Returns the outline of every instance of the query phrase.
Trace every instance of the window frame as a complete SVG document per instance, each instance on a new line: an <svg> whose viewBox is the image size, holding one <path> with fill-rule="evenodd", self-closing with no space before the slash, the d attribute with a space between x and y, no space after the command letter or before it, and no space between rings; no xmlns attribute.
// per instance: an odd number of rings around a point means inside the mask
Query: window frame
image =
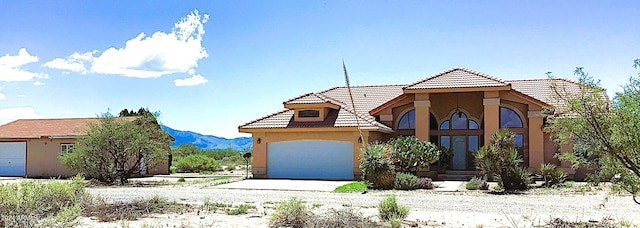
<svg viewBox="0 0 640 228"><path fill-rule="evenodd" d="M72 153L74 146L75 148L75 143L60 143L60 155L71 153Z"/></svg>

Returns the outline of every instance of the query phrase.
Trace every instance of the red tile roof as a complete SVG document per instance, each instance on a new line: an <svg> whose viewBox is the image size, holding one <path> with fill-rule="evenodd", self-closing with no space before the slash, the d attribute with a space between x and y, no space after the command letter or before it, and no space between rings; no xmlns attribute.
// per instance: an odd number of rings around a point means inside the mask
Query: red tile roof
<svg viewBox="0 0 640 228"><path fill-rule="evenodd" d="M449 88L465 88L488 87L508 86L508 84L501 80L482 73L463 68L454 68L449 70L412 84L403 89L426 89Z"/></svg>
<svg viewBox="0 0 640 228"><path fill-rule="evenodd" d="M324 91L304 94L283 102L286 104L305 104L328 103L337 105L341 108L330 113L324 121L318 122L293 122L294 110L284 110L241 125L238 129L276 128L331 127L357 127L356 116L361 127L389 131L393 129L378 122L369 112L403 95L403 89L461 88L470 87L486 87L511 86L512 90L526 98L543 105L556 105L551 96L550 86L554 80L560 86L564 86L570 93L579 91L578 83L563 79L537 79L504 81L481 73L462 68L454 68L409 85L386 85L364 86L351 86L355 106L355 110L353 110L347 87L335 87Z"/></svg>
<svg viewBox="0 0 640 228"><path fill-rule="evenodd" d="M88 129L90 123L98 123L101 118L63 118L59 119L20 119L0 126L0 138L29 138L52 137L75 137L85 135Z"/></svg>

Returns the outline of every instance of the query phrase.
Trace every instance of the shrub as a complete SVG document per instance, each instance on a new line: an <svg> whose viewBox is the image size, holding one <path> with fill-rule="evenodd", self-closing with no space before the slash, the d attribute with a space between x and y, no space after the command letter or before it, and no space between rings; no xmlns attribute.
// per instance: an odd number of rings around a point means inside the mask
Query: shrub
<svg viewBox="0 0 640 228"><path fill-rule="evenodd" d="M173 173L177 173L177 168L174 166L170 166L170 173L175 174Z"/></svg>
<svg viewBox="0 0 640 228"><path fill-rule="evenodd" d="M567 176L567 174L562 170L563 169L553 164L547 163L545 164L541 164L539 168L538 166L538 171L542 176L544 181L543 186L546 187L562 186Z"/></svg>
<svg viewBox="0 0 640 228"><path fill-rule="evenodd" d="M155 117L147 111L133 121L116 118L107 113L103 115L97 123L89 123L89 128L85 136L80 137L76 142L71 152L60 155L60 162L72 170L82 174L86 177L94 179L104 183L111 184L115 183L124 184L132 176L140 174L147 167L151 168L168 160L171 137L161 129Z"/></svg>
<svg viewBox="0 0 640 228"><path fill-rule="evenodd" d="M369 144L364 149L362 157L360 161L360 168L363 172L362 179L368 181L374 189L390 189L394 188L395 178L394 166L391 160L391 149L389 146L382 144Z"/></svg>
<svg viewBox="0 0 640 228"><path fill-rule="evenodd" d="M189 155L177 161L175 166L179 172L188 172L199 173L203 171L221 171L222 167L218 163L217 161L212 158L208 157L204 155Z"/></svg>
<svg viewBox="0 0 640 228"><path fill-rule="evenodd" d="M185 182L186 181L184 177L179 177L181 178L178 178L177 182Z"/></svg>
<svg viewBox="0 0 640 228"><path fill-rule="evenodd" d="M76 219L79 214L79 210L86 203L91 201L92 197L85 190L84 178L76 177L70 182L65 182L56 180L46 183L30 181L22 182L18 184L6 184L0 185L0 227L34 227L45 218L51 218L51 221L43 221L46 223L55 223L48 226L68 226L70 222Z"/></svg>
<svg viewBox="0 0 640 228"><path fill-rule="evenodd" d="M529 188L530 180L529 173L519 165L523 162L518 152L515 142L515 135L506 128L502 128L492 136L489 144L481 148L475 155L477 169L486 175L491 176L495 175L498 179L498 184L506 190L525 190Z"/></svg>
<svg viewBox="0 0 640 228"><path fill-rule="evenodd" d="M226 214L231 215L247 214L247 212L250 207L250 206L246 204L243 204L238 207L239 208L232 209L228 209L226 210Z"/></svg>
<svg viewBox="0 0 640 228"><path fill-rule="evenodd" d="M531 182L530 173L524 168L520 167L516 167L502 175L498 176L498 184L502 186L506 190L525 190L529 189L529 185Z"/></svg>
<svg viewBox="0 0 640 228"><path fill-rule="evenodd" d="M395 195L388 195L384 200L379 203L378 208L379 215L380 219L384 221L388 221L395 218L396 219L402 220L407 217L409 211L409 207L403 206L397 204Z"/></svg>
<svg viewBox="0 0 640 228"><path fill-rule="evenodd" d="M295 228L304 227L306 223L312 215L308 208L306 207L305 202L293 196L290 200L282 202L276 207L275 211L272 215L270 219L270 225L274 227L293 227Z"/></svg>
<svg viewBox="0 0 640 228"><path fill-rule="evenodd" d="M434 187L431 178L423 177L424 178L419 178L418 185L419 188L422 189L433 189Z"/></svg>
<svg viewBox="0 0 640 228"><path fill-rule="evenodd" d="M419 181L418 177L412 174L406 173L397 173L395 177L395 183L394 185L395 189L400 190L411 190L418 189L419 187Z"/></svg>
<svg viewBox="0 0 640 228"><path fill-rule="evenodd" d="M477 177L473 177L470 181L466 183L466 189L471 190L478 190L476 189L484 190L488 190L489 185L488 184L486 180L487 179L482 178L482 179Z"/></svg>
<svg viewBox="0 0 640 228"><path fill-rule="evenodd" d="M367 228L380 227L368 217L365 217L363 214L351 207L348 208L338 209L331 209L327 212L314 217L309 220L305 225L305 227L318 228L330 227L351 228L349 227Z"/></svg>
<svg viewBox="0 0 640 228"><path fill-rule="evenodd" d="M417 168L422 167L428 168L430 164L438 161L441 153L440 149L434 144L430 142L418 140L415 136L400 136L390 140L386 143L392 148L392 160L395 166L397 172L409 173L410 172L415 172Z"/></svg>
<svg viewBox="0 0 640 228"><path fill-rule="evenodd" d="M351 183L336 187L337 188L333 191L339 193L358 192L362 192L367 190L367 184L362 182L355 182Z"/></svg>

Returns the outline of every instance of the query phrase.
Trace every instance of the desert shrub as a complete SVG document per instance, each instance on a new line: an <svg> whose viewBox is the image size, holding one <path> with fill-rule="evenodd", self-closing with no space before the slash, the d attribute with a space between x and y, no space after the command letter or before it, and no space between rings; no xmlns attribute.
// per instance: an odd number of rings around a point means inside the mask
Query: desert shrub
<svg viewBox="0 0 640 228"><path fill-rule="evenodd" d="M174 166L170 166L170 173L175 174L173 173L177 173L177 168Z"/></svg>
<svg viewBox="0 0 640 228"><path fill-rule="evenodd" d="M397 173L395 177L395 179L394 188L398 190L411 190L418 189L419 187L419 181L418 177L412 174L406 173Z"/></svg>
<svg viewBox="0 0 640 228"><path fill-rule="evenodd" d="M393 228L401 228L402 226L402 220L397 218L391 218L388 222L390 227Z"/></svg>
<svg viewBox="0 0 640 228"><path fill-rule="evenodd" d="M562 170L563 169L553 164L547 163L545 164L541 164L539 168L538 166L538 171L542 177L544 182L542 186L547 187L562 186L567 176L567 174Z"/></svg>
<svg viewBox="0 0 640 228"><path fill-rule="evenodd" d="M228 209L226 210L226 214L230 215L234 215L247 214L247 212L251 205L243 204L238 207L234 209Z"/></svg>
<svg viewBox="0 0 640 228"><path fill-rule="evenodd" d="M212 158L202 155L189 155L177 161L175 165L179 173L180 172L188 172L199 173L205 171L221 171L222 168L217 161Z"/></svg>
<svg viewBox="0 0 640 228"><path fill-rule="evenodd" d="M178 178L177 182L185 182L186 181L184 177L179 177L181 178Z"/></svg>
<svg viewBox="0 0 640 228"><path fill-rule="evenodd" d="M391 160L391 148L384 144L368 144L363 150L363 154L360 161L360 168L363 172L362 179L370 183L373 188L380 189L390 189L394 188L395 178L394 166Z"/></svg>
<svg viewBox="0 0 640 228"><path fill-rule="evenodd" d="M407 217L409 212L409 208L405 206L398 205L396 199L395 195L388 195L384 200L379 203L378 208L379 215L380 219L384 221L388 221L395 218L396 219L402 220Z"/></svg>
<svg viewBox="0 0 640 228"><path fill-rule="evenodd" d="M503 189L508 190L525 190L529 189L529 184L531 184L531 179L530 174L525 168L521 167L516 167L511 170L503 175L498 176L498 183Z"/></svg>
<svg viewBox="0 0 640 228"><path fill-rule="evenodd" d="M471 190L478 190L476 189L484 190L488 190L489 185L488 184L486 180L486 179L483 178L473 177L471 180L466 183L466 189Z"/></svg>
<svg viewBox="0 0 640 228"><path fill-rule="evenodd" d="M167 200L158 196L154 196L147 199L137 200L129 202L119 202L115 203L97 202L83 209L82 215L88 217L94 217L102 222L108 222L120 220L134 220L152 213L166 213L179 212L181 213L186 211L186 206L168 202Z"/></svg>
<svg viewBox="0 0 640 228"><path fill-rule="evenodd" d="M515 136L512 132L505 128L502 128L492 136L489 145L484 146L475 154L476 168L486 175L491 176L495 175L498 179L498 184L506 190L525 190L529 188L530 180L529 173L523 168L520 165L523 161L518 152L515 142Z"/></svg>
<svg viewBox="0 0 640 228"><path fill-rule="evenodd" d="M438 161L441 153L440 149L434 144L430 142L418 140L415 136L400 136L390 140L386 143L392 148L392 162L394 163L396 171L399 172L406 173L415 172L417 168L421 167L428 168L430 164Z"/></svg>
<svg viewBox="0 0 640 228"><path fill-rule="evenodd" d="M76 177L72 181L68 182L57 180L46 182L27 181L16 184L6 184L0 185L0 227L33 227L42 222L52 226L66 226L71 222L76 219L79 214L80 208L86 203L93 199L85 190L84 178Z"/></svg>
<svg viewBox="0 0 640 228"><path fill-rule="evenodd" d="M433 183L431 178L423 177L421 178L419 178L418 184L418 188L423 189L432 189L434 188Z"/></svg>
<svg viewBox="0 0 640 228"><path fill-rule="evenodd" d="M77 139L72 151L60 155L60 160L65 166L87 178L98 180L103 183L111 184L115 183L124 184L132 176L137 175L144 171L146 167L151 168L167 161L169 157L171 138L166 132L161 129L154 115L145 109L141 109L141 114L135 118L131 119L116 118L106 112L97 123L89 123L89 129L85 135Z"/></svg>
<svg viewBox="0 0 640 228"><path fill-rule="evenodd" d="M376 223L372 221L370 217L365 217L363 214L351 207L346 208L338 209L331 209L327 212L313 217L305 224L305 227L316 228L325 227L348 228L354 227L363 228L367 228L380 227Z"/></svg>
<svg viewBox="0 0 640 228"><path fill-rule="evenodd" d="M305 202L293 196L290 200L282 202L276 207L275 211L272 215L270 219L270 225L273 227L293 227L295 228L304 227L307 221L311 218L312 214L308 208L306 207Z"/></svg>

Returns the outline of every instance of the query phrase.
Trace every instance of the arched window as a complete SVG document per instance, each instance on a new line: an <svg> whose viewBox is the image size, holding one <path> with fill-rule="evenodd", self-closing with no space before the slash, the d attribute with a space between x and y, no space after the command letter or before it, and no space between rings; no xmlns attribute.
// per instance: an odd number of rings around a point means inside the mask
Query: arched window
<svg viewBox="0 0 640 228"><path fill-rule="evenodd" d="M398 129L415 129L415 110L411 110L403 115L400 120L398 124Z"/></svg>
<svg viewBox="0 0 640 228"><path fill-rule="evenodd" d="M467 115L465 113L461 112L457 112L453 114L452 115L449 120L446 120L441 123L439 127L440 130L462 130L466 129L473 130L478 130L479 126L476 121L468 119Z"/></svg>
<svg viewBox="0 0 640 228"><path fill-rule="evenodd" d="M513 110L509 108L504 107L500 107L500 127L509 128L523 128L523 123L519 115Z"/></svg>

